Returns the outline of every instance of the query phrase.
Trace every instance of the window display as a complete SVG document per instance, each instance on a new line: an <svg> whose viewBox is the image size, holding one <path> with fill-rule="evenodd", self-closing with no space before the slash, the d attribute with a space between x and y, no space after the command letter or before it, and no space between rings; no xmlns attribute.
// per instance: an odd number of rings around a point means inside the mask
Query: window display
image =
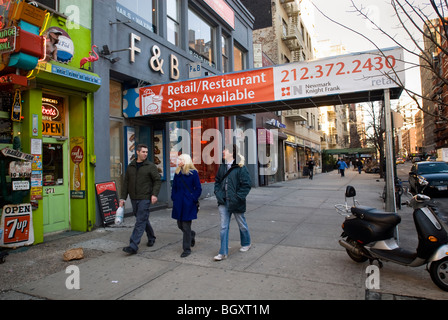
<svg viewBox="0 0 448 320"><path fill-rule="evenodd" d="M64 180L63 169L63 146L60 144L43 144L43 182L44 186L52 186L63 185Z"/></svg>
<svg viewBox="0 0 448 320"><path fill-rule="evenodd" d="M0 118L0 144L12 144L12 121L8 119L4 119Z"/></svg>

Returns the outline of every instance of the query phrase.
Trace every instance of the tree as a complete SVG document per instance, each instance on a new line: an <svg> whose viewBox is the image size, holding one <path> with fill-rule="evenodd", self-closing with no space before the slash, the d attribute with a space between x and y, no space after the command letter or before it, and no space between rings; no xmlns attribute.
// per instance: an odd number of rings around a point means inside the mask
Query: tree
<svg viewBox="0 0 448 320"><path fill-rule="evenodd" d="M367 122L366 130L366 134L367 140L369 145L375 147L379 155L379 160L380 176L384 178L384 162L385 156L384 139L384 135L385 131L384 126L382 122L384 118L384 109L381 102L377 103L369 102L364 110L370 117L371 121Z"/></svg>
<svg viewBox="0 0 448 320"><path fill-rule="evenodd" d="M415 1L403 0L390 0L390 4L393 9L397 28L403 31L406 35L406 39L396 34L390 34L380 26L371 18L369 10L361 4L356 4L355 1L351 0L351 4L353 11L371 24L376 30L389 39L397 46L402 48L409 56L416 59L407 59L406 63L408 69L419 68L426 70L430 77L444 92L448 85L448 78L442 67L442 61L446 61L448 54L448 18L445 18L445 12L448 8L448 0L429 0L429 3L416 5ZM423 108L422 101L428 101L439 106L439 110L448 106L448 99L444 99L441 95L436 95L431 92L423 93L406 87L405 84L400 82L400 77L396 77L397 81L390 76L388 77L403 89L406 94L414 100L418 108L426 114L436 117L443 121L448 121L448 117L442 112L432 110ZM369 41L382 54L386 57L382 50L381 46L370 39L362 33L334 20L323 13L319 8L315 6L318 11L329 20ZM394 70L395 73L403 70Z"/></svg>

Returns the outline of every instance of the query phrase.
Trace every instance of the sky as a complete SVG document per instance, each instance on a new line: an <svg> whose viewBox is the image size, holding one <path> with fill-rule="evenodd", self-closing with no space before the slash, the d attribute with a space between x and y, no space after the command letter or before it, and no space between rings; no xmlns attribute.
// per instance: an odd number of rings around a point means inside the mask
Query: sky
<svg viewBox="0 0 448 320"><path fill-rule="evenodd" d="M349 53L353 53L372 50L376 49L374 45L359 35L340 26L323 16L323 14L336 21L357 31L370 39L380 48L385 48L397 46L397 44L379 31L355 11L351 0L310 0L322 13L315 9L314 15L317 40L318 39L324 40L329 38L333 44L343 44ZM381 28L385 30L389 35L393 35L397 41L406 45L406 47L416 52L419 52L402 27L399 28L400 23L396 16L390 0L353 0L354 4L359 8L363 8L376 23ZM420 92L421 88L420 75L419 70L415 69L406 73L406 86L412 90ZM417 0L411 1L414 5L423 9L428 14L433 14L429 17L434 18L433 10L429 6L429 1ZM411 54L405 54L406 59L418 63L418 59ZM412 30L414 34L413 38L422 40L422 34ZM416 17L412 19L422 27L424 23ZM411 26L412 24L408 21L406 25Z"/></svg>

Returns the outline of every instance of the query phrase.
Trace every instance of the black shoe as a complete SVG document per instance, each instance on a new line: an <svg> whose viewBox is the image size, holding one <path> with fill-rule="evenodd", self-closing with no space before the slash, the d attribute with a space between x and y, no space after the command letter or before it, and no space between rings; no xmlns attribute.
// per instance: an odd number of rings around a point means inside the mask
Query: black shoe
<svg viewBox="0 0 448 320"><path fill-rule="evenodd" d="M149 240L147 244L148 247L150 247L154 246L155 240L156 239L152 240Z"/></svg>
<svg viewBox="0 0 448 320"><path fill-rule="evenodd" d="M191 251L184 251L181 255L180 257L183 258L188 257L191 253Z"/></svg>
<svg viewBox="0 0 448 320"><path fill-rule="evenodd" d="M130 246L128 247L123 248L123 251L127 253L128 254L133 255L137 253L137 251L132 248Z"/></svg>
<svg viewBox="0 0 448 320"><path fill-rule="evenodd" d="M191 247L194 247L195 245L195 238L196 234L193 230L192 233Z"/></svg>

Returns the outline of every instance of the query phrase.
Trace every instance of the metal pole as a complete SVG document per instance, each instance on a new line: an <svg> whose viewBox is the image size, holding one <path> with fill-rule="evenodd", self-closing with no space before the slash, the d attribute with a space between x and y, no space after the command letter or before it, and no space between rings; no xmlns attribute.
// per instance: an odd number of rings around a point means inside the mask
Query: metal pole
<svg viewBox="0 0 448 320"><path fill-rule="evenodd" d="M392 122L391 111L390 90L385 88L384 92L385 100L384 98L385 108L386 136L386 172L386 193L386 211L396 213L395 192L395 183L394 179L395 175L395 169L393 161L394 157L393 150L393 143Z"/></svg>

